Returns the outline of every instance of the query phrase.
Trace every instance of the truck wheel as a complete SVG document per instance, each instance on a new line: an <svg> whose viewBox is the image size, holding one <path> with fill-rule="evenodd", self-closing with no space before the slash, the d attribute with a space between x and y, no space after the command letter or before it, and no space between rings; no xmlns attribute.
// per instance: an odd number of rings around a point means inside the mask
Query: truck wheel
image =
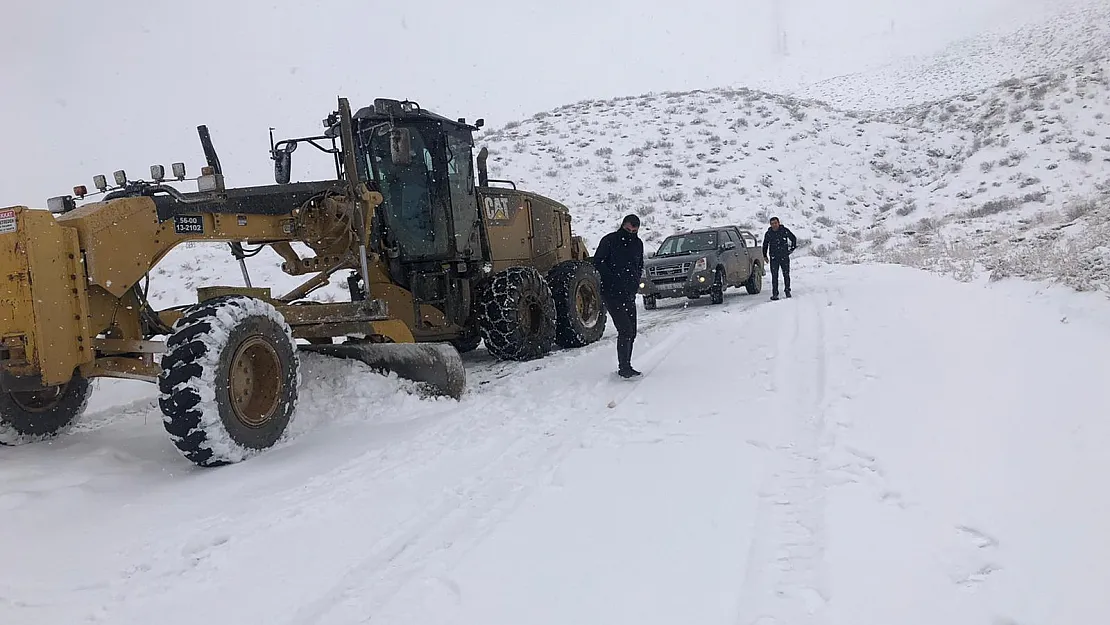
<svg viewBox="0 0 1110 625"><path fill-rule="evenodd" d="M763 278L760 265L753 263L749 277L744 286L748 294L759 294L762 288Z"/></svg>
<svg viewBox="0 0 1110 625"><path fill-rule="evenodd" d="M601 298L600 275L592 263L573 260L558 264L548 274L548 281L554 300L557 316L555 342L563 348L581 347L595 342L600 339L605 330L606 314Z"/></svg>
<svg viewBox="0 0 1110 625"><path fill-rule="evenodd" d="M723 294L725 286L725 275L721 269L716 269L714 281L710 288L711 304L723 304Z"/></svg>
<svg viewBox="0 0 1110 625"><path fill-rule="evenodd" d="M91 386L88 380L75 371L69 382L39 390L21 391L0 390L0 445L12 446L41 441L55 436L70 427L76 418L84 412L91 394Z"/></svg>
<svg viewBox="0 0 1110 625"><path fill-rule="evenodd" d="M551 351L555 339L557 314L551 290L541 274L535 268L524 266L514 266L494 275L485 291L480 319L482 337L489 352L499 359L524 361L542 357Z"/></svg>
<svg viewBox="0 0 1110 625"><path fill-rule="evenodd" d="M643 296L643 303L645 310L655 310L657 307L657 300L656 296L653 295L649 296Z"/></svg>
<svg viewBox="0 0 1110 625"><path fill-rule="evenodd" d="M295 341L287 323L274 307L260 300L244 296L227 296L206 301L194 306L175 324L173 335L169 337L159 378L160 406L164 414L163 424L177 448L185 457L199 466L210 467L239 462L273 445L282 437L293 415L298 396L299 370Z"/></svg>

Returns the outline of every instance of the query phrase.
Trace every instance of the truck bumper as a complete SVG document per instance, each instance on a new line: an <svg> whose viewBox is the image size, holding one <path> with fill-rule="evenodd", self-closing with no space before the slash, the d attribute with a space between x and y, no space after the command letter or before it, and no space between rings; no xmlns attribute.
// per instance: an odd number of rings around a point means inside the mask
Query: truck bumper
<svg viewBox="0 0 1110 625"><path fill-rule="evenodd" d="M658 299L662 299L697 296L706 295L710 293L714 275L712 271L698 271L692 273L684 278L667 278L656 280L649 278L641 278L639 294L645 297L654 297Z"/></svg>

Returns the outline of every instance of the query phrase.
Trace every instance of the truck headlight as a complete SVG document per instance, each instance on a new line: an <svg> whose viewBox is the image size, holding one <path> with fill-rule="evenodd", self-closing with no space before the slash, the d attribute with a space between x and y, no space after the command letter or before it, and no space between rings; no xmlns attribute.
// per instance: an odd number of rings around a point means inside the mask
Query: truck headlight
<svg viewBox="0 0 1110 625"><path fill-rule="evenodd" d="M707 257L703 257L695 262L694 267L694 271L705 271L707 268Z"/></svg>

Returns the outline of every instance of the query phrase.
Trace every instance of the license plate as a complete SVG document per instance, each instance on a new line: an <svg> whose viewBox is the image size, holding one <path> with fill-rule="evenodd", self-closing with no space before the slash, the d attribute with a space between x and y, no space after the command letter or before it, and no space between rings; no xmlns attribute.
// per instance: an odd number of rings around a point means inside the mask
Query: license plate
<svg viewBox="0 0 1110 625"><path fill-rule="evenodd" d="M202 216L198 215L179 215L174 217L174 229L176 234L203 234L204 232Z"/></svg>

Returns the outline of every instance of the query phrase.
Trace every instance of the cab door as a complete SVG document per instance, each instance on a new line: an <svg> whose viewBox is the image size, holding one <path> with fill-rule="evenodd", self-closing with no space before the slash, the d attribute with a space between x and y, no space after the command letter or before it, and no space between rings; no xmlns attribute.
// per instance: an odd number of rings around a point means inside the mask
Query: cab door
<svg viewBox="0 0 1110 625"><path fill-rule="evenodd" d="M479 199L475 189L472 165L472 148L470 139L464 131L456 130L447 133L446 152L446 168L451 204L453 241L457 259L479 259L481 255L480 230L480 208Z"/></svg>

